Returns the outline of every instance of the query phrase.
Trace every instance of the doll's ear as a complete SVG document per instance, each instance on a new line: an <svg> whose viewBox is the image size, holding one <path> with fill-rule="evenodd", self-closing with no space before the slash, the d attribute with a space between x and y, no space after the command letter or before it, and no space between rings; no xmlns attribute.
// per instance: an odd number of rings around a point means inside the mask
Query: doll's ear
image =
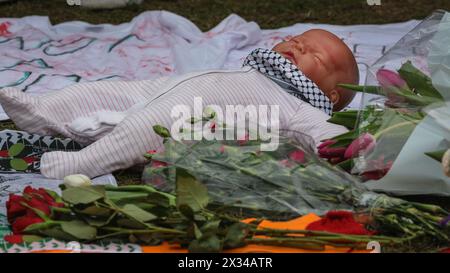
<svg viewBox="0 0 450 273"><path fill-rule="evenodd" d="M333 89L333 90L329 92L329 96L328 96L331 101L335 106L339 101L341 99L339 91L337 89Z"/></svg>

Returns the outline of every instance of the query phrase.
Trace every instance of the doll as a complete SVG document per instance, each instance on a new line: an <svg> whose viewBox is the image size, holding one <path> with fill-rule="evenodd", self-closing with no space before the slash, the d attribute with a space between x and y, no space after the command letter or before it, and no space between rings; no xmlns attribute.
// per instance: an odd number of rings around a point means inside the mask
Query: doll
<svg viewBox="0 0 450 273"><path fill-rule="evenodd" d="M348 47L335 35L327 31L314 29L279 43L272 49L256 49L247 56L241 69L229 71L208 71L191 73L175 77L165 77L153 80L133 81L104 81L77 84L40 96L30 96L15 88L3 88L0 92L0 102L8 115L19 128L28 132L44 135L63 135L88 146L77 152L67 152L59 151L45 153L41 159L41 173L48 177L60 179L67 175L80 173L93 177L146 162L143 155L147 150L162 150L162 139L153 131L152 126L157 124L170 128L174 121L170 114L173 107L180 104L192 104L193 97L201 97L205 105L217 105L224 108L228 105L278 105L280 110L279 117L279 126L281 130L295 131L305 135L302 145L315 149L320 141L347 132L344 127L326 122L333 110L338 111L345 107L353 98L353 92L337 87L338 83L358 83L358 69L353 55Z"/></svg>

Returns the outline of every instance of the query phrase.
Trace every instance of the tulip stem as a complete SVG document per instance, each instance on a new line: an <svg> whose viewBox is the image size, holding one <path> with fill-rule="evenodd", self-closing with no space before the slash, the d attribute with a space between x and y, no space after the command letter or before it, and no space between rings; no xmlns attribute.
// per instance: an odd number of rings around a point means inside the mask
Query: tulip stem
<svg viewBox="0 0 450 273"><path fill-rule="evenodd" d="M411 123L414 123L416 125L419 123L411 121L405 121L407 122L402 122L386 128L382 130L379 131L373 135L376 140L378 140L381 136L382 135L387 132L403 127L407 125L411 125Z"/></svg>

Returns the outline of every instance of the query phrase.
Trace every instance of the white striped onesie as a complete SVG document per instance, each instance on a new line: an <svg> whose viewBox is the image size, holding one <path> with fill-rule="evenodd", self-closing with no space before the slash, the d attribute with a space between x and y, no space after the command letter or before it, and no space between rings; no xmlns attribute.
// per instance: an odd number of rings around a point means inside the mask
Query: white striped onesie
<svg viewBox="0 0 450 273"><path fill-rule="evenodd" d="M312 142L305 139L303 144L315 149L319 141L346 132L344 127L325 122L330 116L289 94L271 80L257 71L248 67L233 71L209 71L193 73L172 78L162 78L154 80L134 81L105 81L77 84L40 96L30 96L15 88L3 88L0 92L0 102L6 112L19 128L27 132L45 135L53 135L60 134L85 144L91 144L78 152L48 152L41 157L41 173L47 177L60 179L67 175L80 173L93 177L145 162L143 155L148 150L161 150L163 140L153 132L152 125L159 124L170 129L174 121L170 115L173 106L182 104L193 107L193 97L201 97L204 105L217 105L225 109L226 105L279 105L280 113L280 129L296 131L311 137ZM88 117L101 110L124 112L137 103L146 102L146 106L128 115L116 126L93 138L77 135L67 129L67 125L79 117Z"/></svg>

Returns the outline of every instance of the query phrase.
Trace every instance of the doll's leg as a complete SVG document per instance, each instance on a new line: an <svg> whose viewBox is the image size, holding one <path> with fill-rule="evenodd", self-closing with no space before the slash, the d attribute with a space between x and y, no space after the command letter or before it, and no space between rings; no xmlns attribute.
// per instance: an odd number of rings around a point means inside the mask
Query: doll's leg
<svg viewBox="0 0 450 273"><path fill-rule="evenodd" d="M18 127L28 132L48 135L61 134L67 137L71 137L77 140L82 140L68 132L65 126L76 118L88 116L94 112L103 110L114 111L125 111L133 105L150 97L152 93L157 91L164 82L165 78L160 79L145 81L105 81L77 84L50 93L42 96L31 96L16 88L4 88L0 90L0 102L5 111Z"/></svg>
<svg viewBox="0 0 450 273"><path fill-rule="evenodd" d="M159 124L165 126L169 126L171 121L169 108L164 105L156 105L150 109L144 109L128 116L108 134L103 137L92 144L77 152L53 152L45 153L41 159L41 173L47 177L60 179L67 175L81 173L93 177L145 162L143 155L150 149L160 150L162 146L162 139L153 132L152 125Z"/></svg>

